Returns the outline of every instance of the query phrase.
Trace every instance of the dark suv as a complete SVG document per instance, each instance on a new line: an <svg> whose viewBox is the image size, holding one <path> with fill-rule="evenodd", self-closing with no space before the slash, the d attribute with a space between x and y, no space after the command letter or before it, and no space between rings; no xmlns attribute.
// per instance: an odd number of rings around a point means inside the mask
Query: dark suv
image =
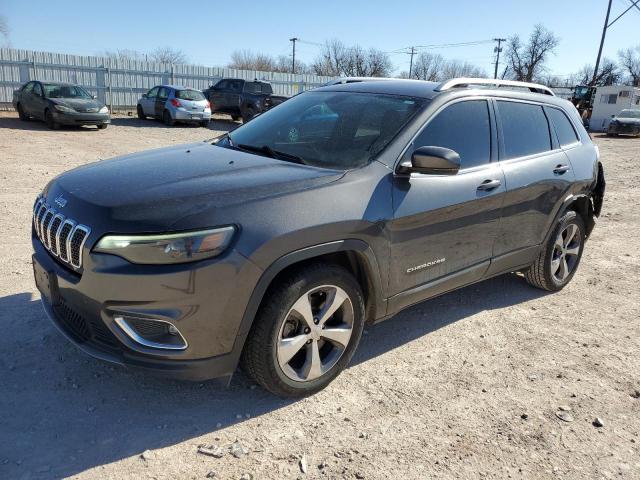
<svg viewBox="0 0 640 480"><path fill-rule="evenodd" d="M583 127L575 108L540 85L478 80L460 79L442 83L402 80L334 85L300 94L217 140L139 153L74 169L52 180L35 203L33 227L34 273L46 311L61 331L87 353L114 362L184 379L230 378L239 363L266 389L283 396L305 395L325 387L350 361L366 323L376 323L415 303L505 272L522 271L531 285L550 291L561 290L575 274L587 239L601 210L605 183L598 151Z"/></svg>

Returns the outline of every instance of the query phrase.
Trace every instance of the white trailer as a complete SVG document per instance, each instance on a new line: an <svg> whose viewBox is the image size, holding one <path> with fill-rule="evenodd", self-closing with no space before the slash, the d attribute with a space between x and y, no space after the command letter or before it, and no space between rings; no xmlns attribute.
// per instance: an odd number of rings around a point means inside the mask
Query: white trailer
<svg viewBox="0 0 640 480"><path fill-rule="evenodd" d="M597 87L593 102L593 108L589 125L591 131L606 131L612 116L617 115L622 109L635 108L640 109L640 87L624 86L605 86L601 87Z"/></svg>

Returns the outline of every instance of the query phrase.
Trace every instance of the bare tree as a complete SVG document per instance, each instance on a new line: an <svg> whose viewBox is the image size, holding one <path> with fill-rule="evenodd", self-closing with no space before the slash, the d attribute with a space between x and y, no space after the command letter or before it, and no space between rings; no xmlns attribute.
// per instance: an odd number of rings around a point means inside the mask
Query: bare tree
<svg viewBox="0 0 640 480"><path fill-rule="evenodd" d="M357 45L349 47L344 45L341 41L335 39L326 42L322 49L320 54L313 63L311 68L317 75L340 76L372 76L381 77L390 75L393 67L387 54L379 50L372 48L367 50Z"/></svg>
<svg viewBox="0 0 640 480"><path fill-rule="evenodd" d="M528 43L524 44L518 35L514 35L508 39L506 56L508 64L516 80L531 82L535 78L541 75L545 69L545 63L548 58L549 54L553 53L559 42L558 37L541 25L536 25L529 38Z"/></svg>
<svg viewBox="0 0 640 480"><path fill-rule="evenodd" d="M620 62L626 73L629 76L630 82L633 86L640 86L640 44L638 46L619 51L618 54Z"/></svg>
<svg viewBox="0 0 640 480"><path fill-rule="evenodd" d="M128 60L145 61L148 59L144 53L135 50L125 49L119 49L114 51L107 51L99 52L98 55L99 56L105 57L117 60Z"/></svg>
<svg viewBox="0 0 640 480"><path fill-rule="evenodd" d="M428 52L421 52L415 59L413 66L411 78L432 81L437 81L441 79L441 75L445 59L439 54L435 54Z"/></svg>
<svg viewBox="0 0 640 480"><path fill-rule="evenodd" d="M276 67L276 62L270 55L261 53L256 53L249 50L241 50L239 51L234 51L231 56L231 61L228 65L229 68L233 68L245 70L274 71Z"/></svg>
<svg viewBox="0 0 640 480"><path fill-rule="evenodd" d="M158 47L153 51L149 53L149 60L160 63L175 64L186 64L188 61L188 57L182 50L176 49L175 49L168 46L164 47Z"/></svg>
<svg viewBox="0 0 640 480"><path fill-rule="evenodd" d="M5 16L4 15L0 15L0 37L3 37L6 43L8 44L9 40L9 29L8 22Z"/></svg>
<svg viewBox="0 0 640 480"><path fill-rule="evenodd" d="M598 72L596 76L594 86L603 86L612 85L620 82L623 77L623 73L620 69L619 65L613 60L605 57L602 61ZM589 85L593 78L594 68L592 64L587 64L570 77L576 84L585 85Z"/></svg>

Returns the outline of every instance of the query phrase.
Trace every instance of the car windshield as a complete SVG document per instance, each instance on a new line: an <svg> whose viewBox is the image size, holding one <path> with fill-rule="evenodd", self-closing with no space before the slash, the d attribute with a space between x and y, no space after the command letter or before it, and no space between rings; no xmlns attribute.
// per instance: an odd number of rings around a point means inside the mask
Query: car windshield
<svg viewBox="0 0 640 480"><path fill-rule="evenodd" d="M70 85L48 84L43 84L44 90L44 94L46 98L74 98L91 99L92 97L89 93L80 86Z"/></svg>
<svg viewBox="0 0 640 480"><path fill-rule="evenodd" d="M377 94L337 92L318 92L305 93L292 98L273 109L266 112L240 127L219 141L217 145L228 148L234 148L312 166L345 170L361 167L372 161L426 103L425 99Z"/></svg>
<svg viewBox="0 0 640 480"><path fill-rule="evenodd" d="M623 110L618 114L618 118L640 118L640 109L636 110L626 109L627 110Z"/></svg>
<svg viewBox="0 0 640 480"><path fill-rule="evenodd" d="M200 101L205 100L203 93L199 91L191 89L186 89L184 90L176 90L175 95L176 98L185 100L190 101Z"/></svg>

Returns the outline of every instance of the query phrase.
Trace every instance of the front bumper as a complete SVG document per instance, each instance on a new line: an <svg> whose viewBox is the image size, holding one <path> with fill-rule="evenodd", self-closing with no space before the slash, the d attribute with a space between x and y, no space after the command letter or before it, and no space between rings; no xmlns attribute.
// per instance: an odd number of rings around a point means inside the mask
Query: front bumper
<svg viewBox="0 0 640 480"><path fill-rule="evenodd" d="M99 114L101 113L65 113L54 110L53 115L56 122L63 125L96 125L109 124L111 120L109 113Z"/></svg>
<svg viewBox="0 0 640 480"><path fill-rule="evenodd" d="M226 252L222 258L189 264L166 266L133 265L115 256L85 253L85 262L82 276L70 271L51 256L37 238L32 237L34 272L37 277L44 275L47 280L37 278L36 283L41 291L44 309L56 327L72 342L87 353L100 359L171 378L199 381L220 377L230 377L236 368L243 345L238 339L241 321L254 286L263 272L235 251ZM114 317L121 316L169 321L178 327L188 343L186 350L170 350L149 348L135 342L115 323Z"/></svg>
<svg viewBox="0 0 640 480"><path fill-rule="evenodd" d="M627 124L613 123L608 126L607 133L612 134L635 135L640 135L640 125L636 124Z"/></svg>

